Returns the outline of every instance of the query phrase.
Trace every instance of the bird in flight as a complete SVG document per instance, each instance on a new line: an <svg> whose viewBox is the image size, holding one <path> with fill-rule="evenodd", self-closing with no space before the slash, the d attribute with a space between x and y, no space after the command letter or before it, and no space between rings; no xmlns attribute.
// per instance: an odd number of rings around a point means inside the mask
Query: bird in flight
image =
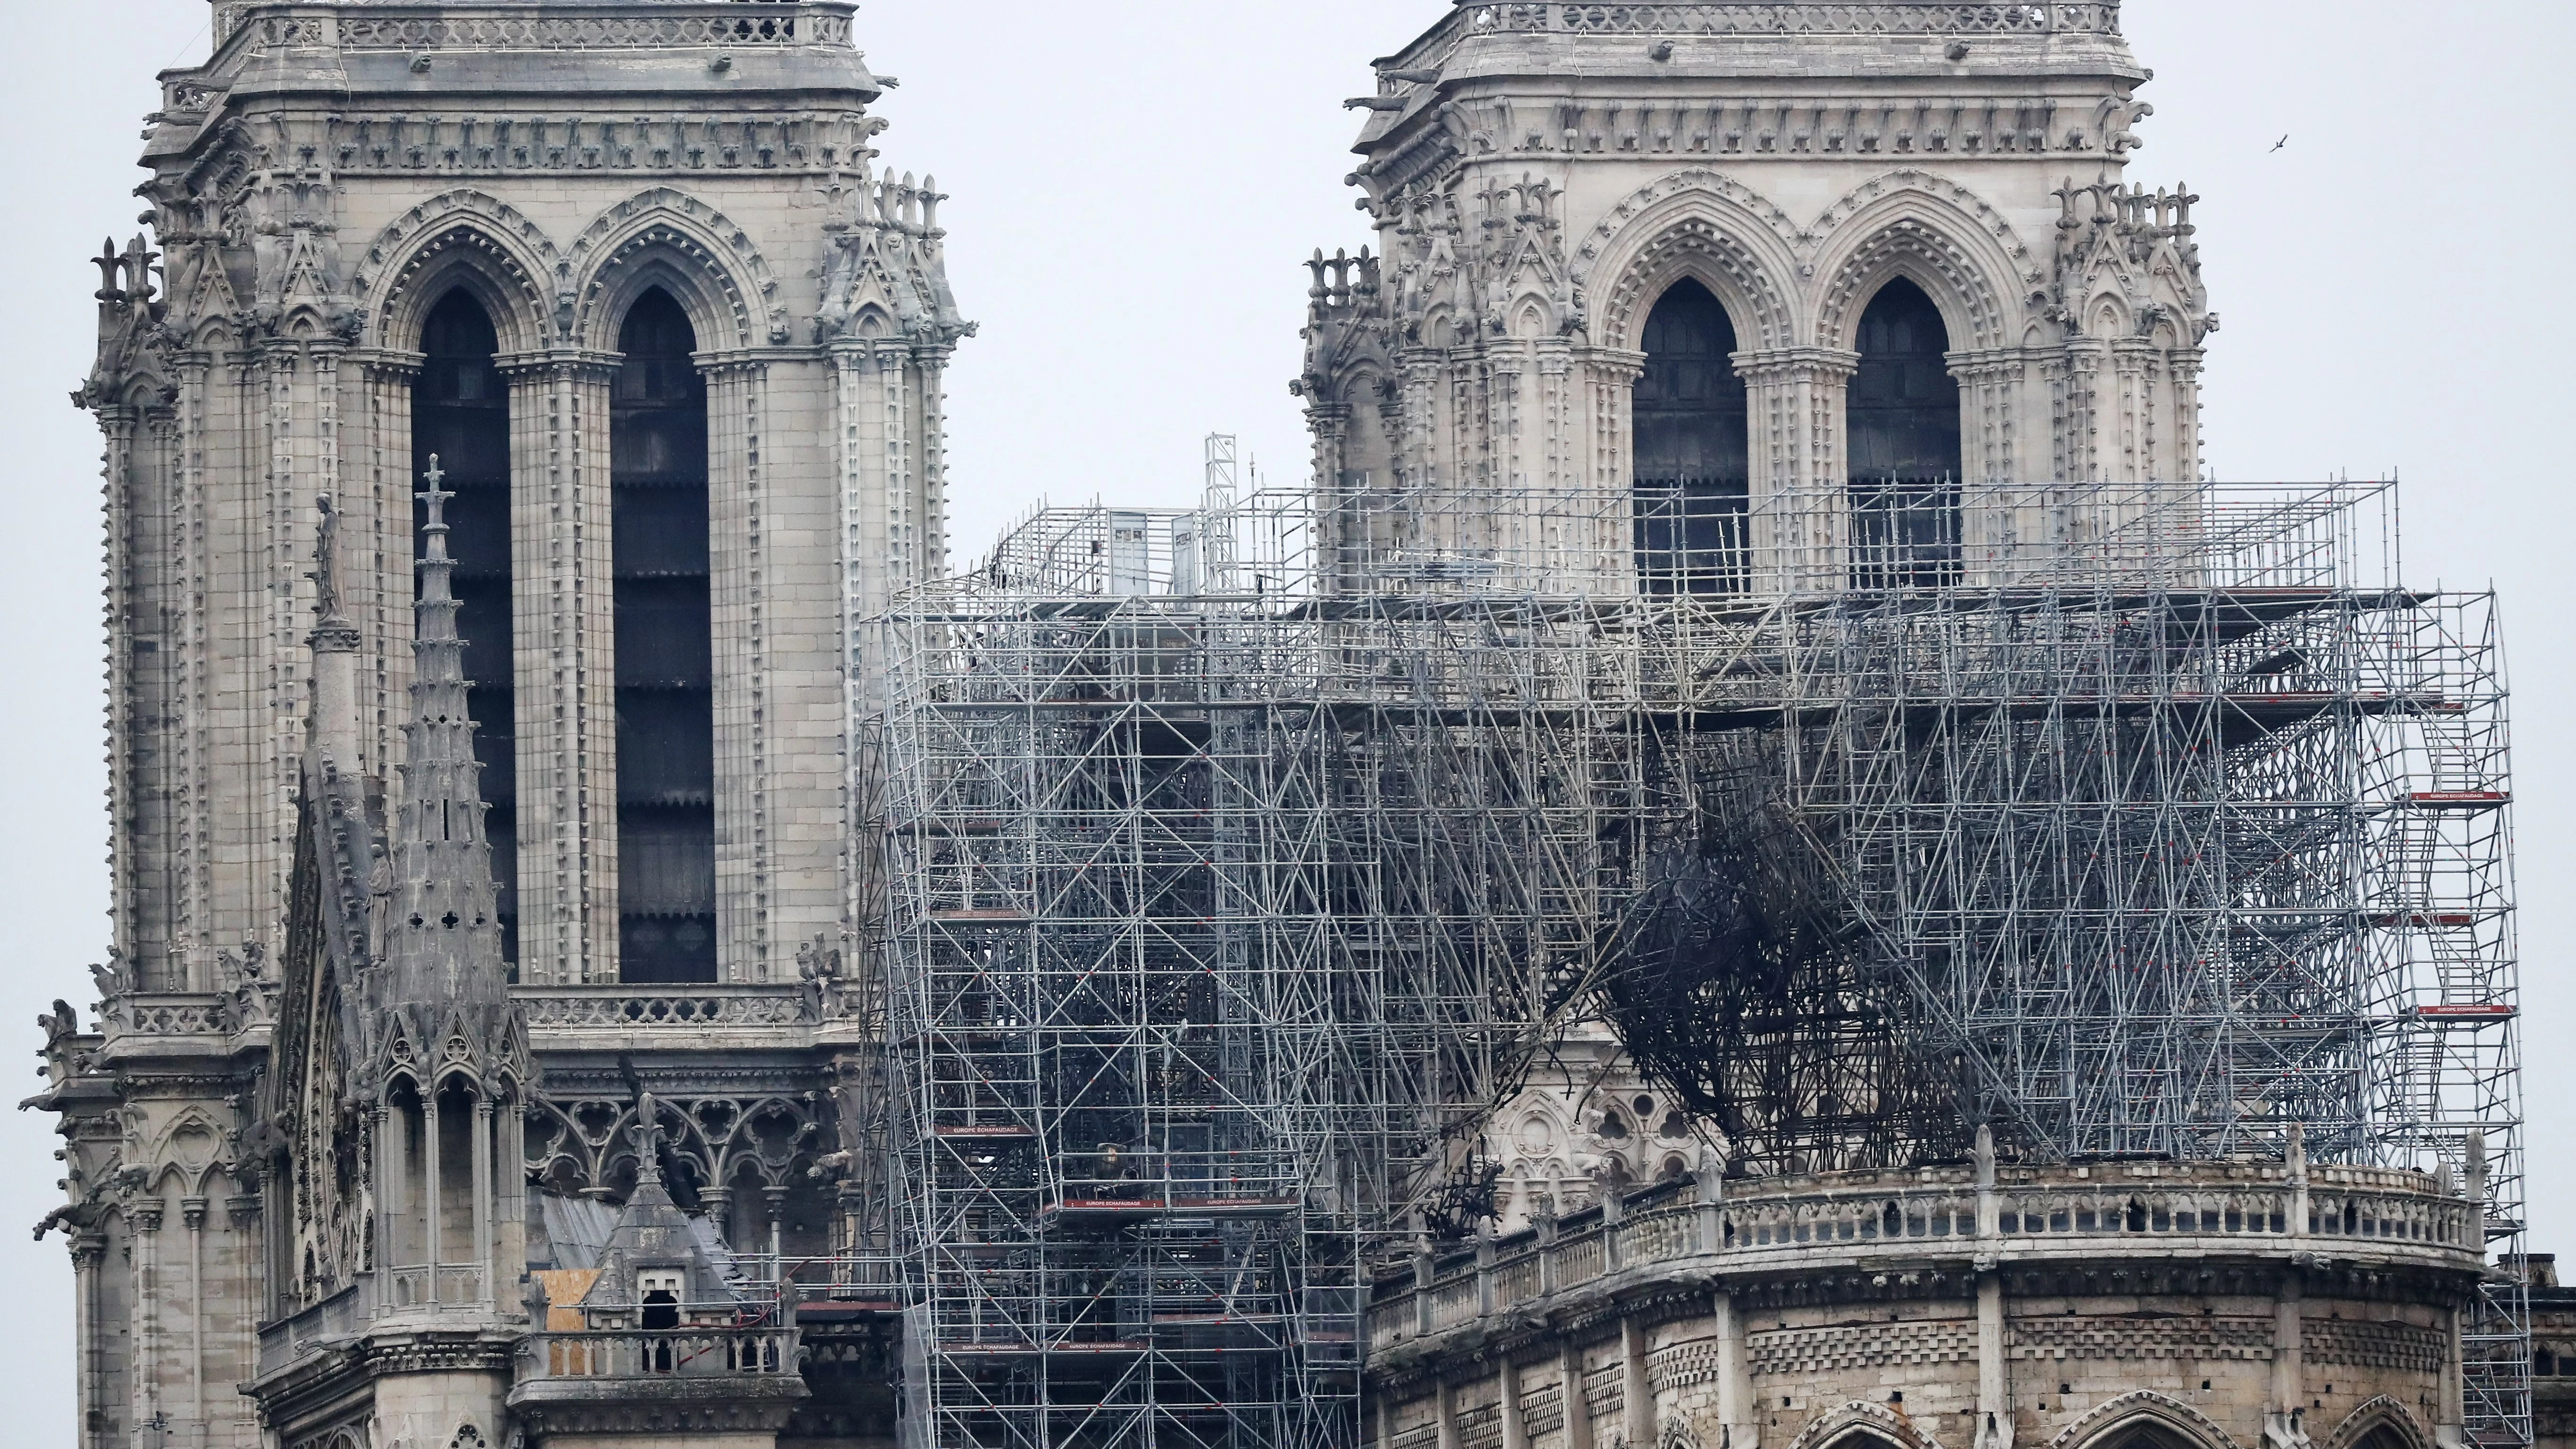
<svg viewBox="0 0 2576 1449"><path fill-rule="evenodd" d="M2276 152L2286 147L2289 137L2286 133L2275 145L2270 151Z"/></svg>

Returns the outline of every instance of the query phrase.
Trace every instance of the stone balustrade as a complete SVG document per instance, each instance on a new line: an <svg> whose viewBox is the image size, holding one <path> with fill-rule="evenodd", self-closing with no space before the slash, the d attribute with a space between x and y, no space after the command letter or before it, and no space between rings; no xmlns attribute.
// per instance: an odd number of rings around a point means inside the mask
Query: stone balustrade
<svg viewBox="0 0 2576 1449"><path fill-rule="evenodd" d="M217 17L217 45L262 50L313 47L350 51L387 50L421 53L451 50L567 51L701 47L846 47L852 43L852 5L843 0L767 0L756 5L715 0L657 6L649 13L608 13L566 6L261 3L222 6Z"/></svg>
<svg viewBox="0 0 2576 1449"><path fill-rule="evenodd" d="M1719 35L1822 34L2118 34L2119 0L2081 0L2071 3L1960 3L1950 0L1717 0L1713 3L1513 3L1466 5L1461 23L1468 32L1524 32L1574 34Z"/></svg>
<svg viewBox="0 0 2576 1449"><path fill-rule="evenodd" d="M530 987L515 992L531 1031L543 1033L660 1033L700 1032L712 1028L774 1028L812 1024L822 1017L813 992L798 984L655 986L603 985Z"/></svg>
<svg viewBox="0 0 2576 1449"><path fill-rule="evenodd" d="M108 1002L100 1022L111 1044L129 1036L156 1037L222 1036L234 1029L230 998L222 993L134 993Z"/></svg>
<svg viewBox="0 0 2576 1449"><path fill-rule="evenodd" d="M2280 1163L2129 1162L2003 1169L1988 1188L1966 1167L1832 1174L1725 1184L1718 1194L1686 1183L1665 1183L1623 1204L1609 1203L1446 1257L1419 1259L1412 1280L1380 1280L1367 1313L1367 1340L1371 1356L1614 1278L1699 1272L1716 1279L1961 1259L1971 1268L2150 1251L2166 1257L2303 1252L2341 1257L2375 1251L2410 1254L2443 1267L2474 1270L2484 1257L2484 1223L2475 1206L2418 1172L2312 1164L2301 1182Z"/></svg>
<svg viewBox="0 0 2576 1449"><path fill-rule="evenodd" d="M783 1327L554 1332L532 1336L525 1351L532 1364L524 1380L755 1377L794 1377L799 1373L800 1330Z"/></svg>
<svg viewBox="0 0 2576 1449"><path fill-rule="evenodd" d="M1962 3L1958 0L1705 0L1701 3L1534 3L1464 3L1395 56L1385 70L1413 72L1441 69L1467 41L1490 37L1769 37L1898 36L2099 37L2115 41L2120 35L2120 0L2056 0L2052 3Z"/></svg>

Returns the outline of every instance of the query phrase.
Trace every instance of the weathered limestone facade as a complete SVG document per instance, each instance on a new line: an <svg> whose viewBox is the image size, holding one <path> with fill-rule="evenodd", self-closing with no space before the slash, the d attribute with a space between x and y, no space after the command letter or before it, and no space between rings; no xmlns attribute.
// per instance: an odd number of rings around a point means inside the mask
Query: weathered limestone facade
<svg viewBox="0 0 2576 1449"><path fill-rule="evenodd" d="M1980 548L2032 527L2053 484L2159 485L2198 479L2200 349L2219 323L2200 280L2190 190L2131 183L2149 74L2119 36L2117 4L1861 5L1465 5L1378 66L1353 178L1379 241L1358 256L1314 257L1303 397L1341 558L1417 589L1448 578L1523 579L1535 591L1651 592L1646 397L1657 391L1651 319L1687 285L1706 290L1732 338L1702 399L1739 388L1738 468L1724 562L1674 590L1778 596L1854 586L1873 463L1859 446L1871 304L1902 282L1937 310L1956 433L1938 480L1952 514L1944 576L1973 583ZM2020 1165L1734 1179L1604 1030L1578 1031L1487 1124L1478 1155L1497 1172L1492 1236L1376 1286L1367 1330L1371 1440L1383 1449L1595 1449L2186 1445L2197 1449L2458 1443L2462 1418L2459 1313L2472 1299L2485 1241L2470 1201L2430 1177L2278 1163Z"/></svg>
<svg viewBox="0 0 2576 1449"><path fill-rule="evenodd" d="M103 267L100 367L81 396L107 434L118 948L143 987L181 992L229 987L223 953L276 942L290 854L293 772L305 702L312 497L340 499L371 774L397 764L407 657L415 403L427 315L460 289L490 318L508 399L518 799L519 980L532 985L619 981L609 435L621 320L654 288L686 311L707 396L721 980L792 981L798 945L843 930L855 891L845 814L852 623L945 560L942 370L963 324L943 280L936 190L875 166L879 82L852 47L852 6L836 3L373 5L220 4L212 59L168 76L144 156L152 237Z"/></svg>
<svg viewBox="0 0 2576 1449"><path fill-rule="evenodd" d="M47 1017L45 1108L61 1114L78 1304L80 1449L624 1449L679 1443L824 1449L893 1443L903 1397L900 1264L888 1256L887 1064L872 926L863 621L947 562L942 370L967 333L944 276L936 186L878 168L880 78L861 63L850 0L216 0L213 56L167 76L144 156L150 237L100 256L98 368L78 396L105 432L116 946L91 1030L67 1003ZM1872 306L1900 281L1938 315L1937 374L1956 391L1952 566L1974 565L1978 489L2195 478L2199 347L2218 322L2200 286L2188 194L2130 185L2141 81L2110 4L1862 3L1464 6L1381 67L1357 174L1380 247L1316 263L1303 394L1347 555L1627 592L1654 313L1686 281L1726 314L1743 420L1740 547L1784 590L1847 578L1860 542L1854 419ZM2129 1449L2458 1449L2461 1312L2483 1263L2477 1184L2290 1161L1934 1164L1901 1171L1738 1178L1604 1030L1576 1036L1488 1123L1479 1155L1501 1173L1489 1235L1370 1290L1360 1437L1388 1449ZM645 978L623 924L673 855L627 829L627 808L706 811L705 912L714 936L703 979ZM704 781L630 790L629 706L704 688ZM703 488L701 557L625 559L619 519ZM632 644L652 600L622 586L704 580L687 661ZM467 413L500 424L491 458L433 460L424 439ZM447 550L444 502L506 497L483 549Z"/></svg>
<svg viewBox="0 0 2576 1449"><path fill-rule="evenodd" d="M481 4L219 3L205 63L167 73L142 155L145 234L99 258L99 364L76 398L104 430L115 940L90 1031L67 1004L48 1016L49 1107L65 1114L67 1229L79 1287L81 1445L192 1449L503 1445L526 1333L522 1270L599 1250L544 1235L545 1212L624 1201L639 1178L640 1092L658 1092L670 1197L732 1242L793 1258L868 1252L882 1162L868 1149L879 1036L848 945L862 894L853 830L857 627L896 589L945 568L945 361L970 328L947 291L936 187L881 164L873 106L892 84L863 64L848 0L492 0ZM408 751L423 473L441 447L431 411L490 408L489 458L445 446L450 477L502 499L457 552L472 696L514 705L478 720L483 798L514 782L515 825L495 811L496 909L513 912L514 952L493 951L533 1056L526 1087L476 1097L470 1215L420 1263L397 1262L381 1215L395 1212L358 1081L356 983L295 959L342 894L381 932L392 838L419 780ZM751 1412L745 1432L827 1444L876 1442L893 1422L879 1316L815 1312L788 1364L824 1387ZM694 979L638 978L621 959L621 904L648 870L620 823L637 801L708 821L677 873L716 937ZM620 788L621 712L657 690L702 701L690 781ZM623 559L619 518L682 484L705 490L679 564ZM620 341L649 306L684 318L685 354L641 378ZM633 643L674 567L702 597L676 651ZM458 1282L460 1232L487 1249L468 1305L394 1323L395 1283L436 1302ZM648 1411L604 1428L558 1407L548 1424L583 1443L636 1442L683 1422ZM490 329L459 384L437 317L462 298ZM652 402L697 409L669 451L630 419ZM315 634L320 519L335 517L329 628ZM307 744L314 719L348 724L317 777Z"/></svg>
<svg viewBox="0 0 2576 1449"><path fill-rule="evenodd" d="M1896 282L1916 286L1940 315L1958 401L1951 495L1959 577L1974 581L1980 543L2081 538L2083 524L2042 508L2056 483L2133 484L2140 494L2201 476L2198 388L2202 344L2219 326L2201 279L2188 186L2149 191L2129 181L2150 73L2127 49L2114 3L1965 7L1891 2L1778 7L1466 5L1378 65L1352 180L1380 239L1373 252L1313 260L1303 397L1340 555L1383 578L1518 577L1537 589L1638 590L1645 520L1635 394L1650 365L1646 330L1660 299L1696 283L1726 312L1737 349L1722 360L1744 407L1738 526L1722 591L1809 592L1846 588L1861 565L1853 512L1868 471L1852 461L1849 389L1864 360L1860 330L1871 301ZM1671 1096L1626 1068L1608 1030L1595 1028L1562 1042L1556 1071L1498 1112L1484 1139L1506 1227L1543 1201L1588 1202L1597 1178L1639 1185L1678 1174L1692 1131L1666 1132Z"/></svg>
<svg viewBox="0 0 2576 1449"><path fill-rule="evenodd" d="M1705 286L1730 316L1747 411L1750 542L1789 587L1845 559L1851 462L1845 412L1867 306L1894 278L1914 283L1939 311L1962 403L1955 479L1963 485L2195 480L2201 472L2197 387L2202 343L2218 324L2201 286L2188 188L2149 192L2128 182L2147 75L2118 35L2116 2L1967 8L1895 1L1757 11L1685 6L1466 5L1379 66L1354 177L1380 240L1372 255L1316 259L1304 377L1318 480L1374 533L1341 540L1343 550L1426 549L1474 554L1561 584L1625 550L1634 474L1632 392L1647 363L1645 330L1656 303L1684 278ZM1580 580L1588 587L1633 588L1621 577Z"/></svg>
<svg viewBox="0 0 2576 1449"><path fill-rule="evenodd" d="M1730 1181L1712 1158L1697 1176L1494 1237L1377 1284L1368 1323L1375 1443L1383 1449L1594 1449L1614 1445L1907 1449L2138 1444L2215 1449L2460 1443L2459 1314L2473 1297L2484 1223L2448 1185L2415 1174L2277 1163L1998 1166L1989 1153L1971 1167Z"/></svg>

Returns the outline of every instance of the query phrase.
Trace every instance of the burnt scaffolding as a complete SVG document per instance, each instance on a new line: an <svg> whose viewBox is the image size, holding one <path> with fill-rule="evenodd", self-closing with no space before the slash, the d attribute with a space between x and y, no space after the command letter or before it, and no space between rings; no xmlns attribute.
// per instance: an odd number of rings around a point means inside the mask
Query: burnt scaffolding
<svg viewBox="0 0 2576 1449"><path fill-rule="evenodd" d="M2400 588L2383 485L1958 487L1936 527L1859 529L1853 496L1755 499L1706 583L1639 587L1630 520L1563 496L1237 497L1216 454L1200 510L1042 509L973 572L905 600L879 637L898 1250L912 1263L906 1421L940 1445L1316 1445L1356 1443L1360 1289L1430 1236L1463 1234L1493 1208L1483 1124L1568 1021L1605 1016L1643 1069L1681 1094L1742 1170L1774 1173L1958 1156L1979 1124L2026 1157L2281 1155L2295 1128L2315 1159L2449 1169L2486 1197L2491 1238L2518 1247L2521 1181L2503 680L2492 598ZM2481 1443L2528 1442L2527 1331L2519 1284L2499 1275L2470 1331L2469 1429ZM1940 569L1874 554L1942 538Z"/></svg>

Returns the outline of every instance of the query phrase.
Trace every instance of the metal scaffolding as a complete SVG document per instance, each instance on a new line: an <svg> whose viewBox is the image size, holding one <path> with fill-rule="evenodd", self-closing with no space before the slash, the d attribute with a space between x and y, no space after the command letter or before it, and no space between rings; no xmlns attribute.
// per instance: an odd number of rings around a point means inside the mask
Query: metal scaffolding
<svg viewBox="0 0 2576 1449"><path fill-rule="evenodd" d="M2400 588L2383 485L1950 487L1903 501L1946 516L1863 524L1886 490L1759 499L1713 550L1678 549L1622 509L1550 497L1240 496L1217 448L1199 510L1043 509L970 574L917 593L884 622L881 650L898 1249L912 1264L907 1419L942 1445L1324 1445L1356 1442L1358 1288L1426 1236L1463 1234L1494 1205L1480 1128L1570 1017L1595 1012L1749 1164L1773 1172L1953 1156L1981 1123L2026 1156L2279 1154L2296 1128L2319 1159L2454 1169L2486 1194L2496 1238L2521 1230L2504 693L2491 599ZM2500 1281L2471 1338L2470 1427L2486 1443L2529 1433L2520 1287Z"/></svg>

